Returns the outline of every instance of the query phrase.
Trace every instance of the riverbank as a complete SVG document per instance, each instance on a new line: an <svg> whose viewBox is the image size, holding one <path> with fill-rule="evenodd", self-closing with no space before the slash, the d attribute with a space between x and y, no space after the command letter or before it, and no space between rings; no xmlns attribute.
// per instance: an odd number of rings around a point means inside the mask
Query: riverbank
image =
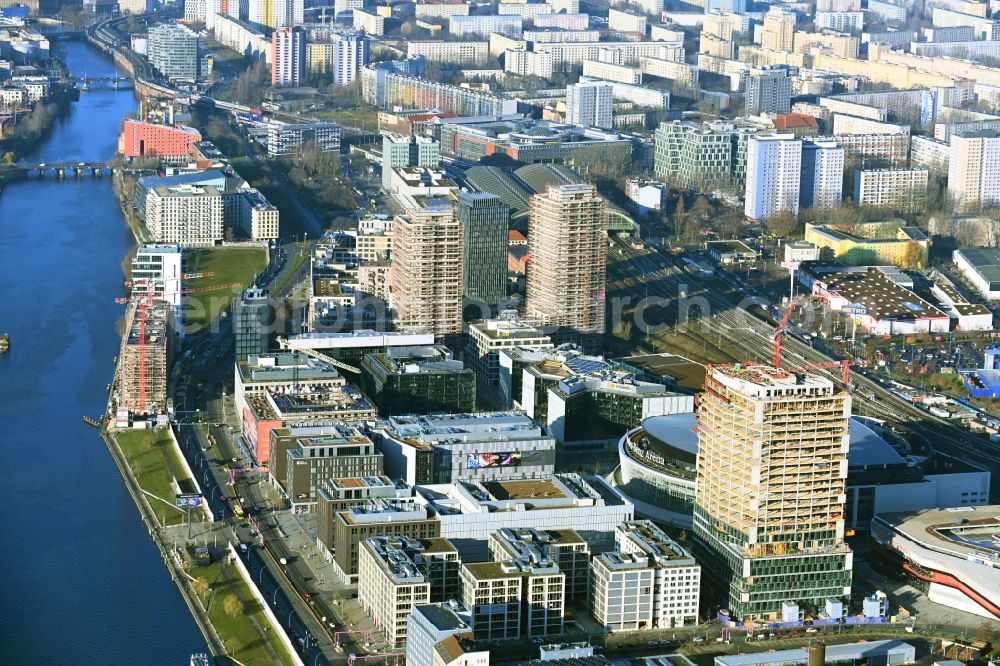
<svg viewBox="0 0 1000 666"><path fill-rule="evenodd" d="M41 142L49 138L57 121L66 117L71 108L71 104L79 99L79 93L70 85L60 82L50 83L49 95L44 99L36 103L30 112L23 114L14 126L4 132L4 139L0 140L0 154L11 162L16 161L32 150ZM7 153L12 154L8 159Z"/></svg>
<svg viewBox="0 0 1000 666"><path fill-rule="evenodd" d="M164 533L159 525L155 514L114 435L102 428L101 436L123 480L128 492L139 511L151 539L159 551L164 565L170 574L197 625L208 645L211 654L216 658L225 656L226 652L223 641L215 630L195 591L191 587L186 574L180 564L171 554L171 549L164 537Z"/></svg>

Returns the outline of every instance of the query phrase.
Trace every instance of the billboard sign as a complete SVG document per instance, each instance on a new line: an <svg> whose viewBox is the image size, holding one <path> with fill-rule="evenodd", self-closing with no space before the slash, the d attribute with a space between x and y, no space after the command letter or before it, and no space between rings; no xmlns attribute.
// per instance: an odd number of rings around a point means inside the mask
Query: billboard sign
<svg viewBox="0 0 1000 666"><path fill-rule="evenodd" d="M201 506L203 499L201 495L197 494L178 494L176 497L176 506L181 507L196 507Z"/></svg>
<svg viewBox="0 0 1000 666"><path fill-rule="evenodd" d="M521 464L521 452L499 452L497 453L471 453L467 454L467 469L476 469L498 467L517 466Z"/></svg>
<svg viewBox="0 0 1000 666"><path fill-rule="evenodd" d="M862 316L867 314L867 307L863 305L855 304L849 304L843 306L840 311L845 314L852 315L857 315Z"/></svg>

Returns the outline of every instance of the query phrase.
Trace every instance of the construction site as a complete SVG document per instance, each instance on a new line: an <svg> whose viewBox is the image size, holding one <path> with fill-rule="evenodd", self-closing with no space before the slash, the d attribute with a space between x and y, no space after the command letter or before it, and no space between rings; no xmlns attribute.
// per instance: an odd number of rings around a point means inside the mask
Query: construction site
<svg viewBox="0 0 1000 666"><path fill-rule="evenodd" d="M127 315L127 328L123 338L118 360L113 397L118 410L124 408L134 415L147 415L164 414L167 410L167 384L172 360L174 335L173 308L165 301L151 301L144 299L130 303Z"/></svg>
<svg viewBox="0 0 1000 666"><path fill-rule="evenodd" d="M727 564L714 583L728 587L731 609L741 617L776 619L784 601L792 600L821 607L826 598L848 598L851 578L850 551L844 541L845 476L849 445L848 422L852 398L826 377L764 365L734 365L714 367L707 376L698 416L699 450L694 525L699 544Z"/></svg>

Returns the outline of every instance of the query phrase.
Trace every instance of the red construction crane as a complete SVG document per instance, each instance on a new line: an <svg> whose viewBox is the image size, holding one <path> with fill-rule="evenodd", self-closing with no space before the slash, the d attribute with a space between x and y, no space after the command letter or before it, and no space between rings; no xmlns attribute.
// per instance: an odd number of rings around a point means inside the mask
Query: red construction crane
<svg viewBox="0 0 1000 666"><path fill-rule="evenodd" d="M789 322L795 307L795 302L790 302L789 306L781 320L777 326L772 336L773 344L772 366L780 369L782 360L782 342L785 330Z"/></svg>
<svg viewBox="0 0 1000 666"><path fill-rule="evenodd" d="M228 289L240 288L240 283L231 283L205 287L185 289L176 292L154 293L149 291L128 296L116 298L115 302L120 304L135 303L139 319L139 338L138 342L139 354L139 391L137 408L134 413L146 413L147 406L146 397L146 370L145 355L146 337L145 333L146 321L146 313L155 300L164 300L164 297L182 294L200 293ZM137 284L143 284L146 280L139 280Z"/></svg>

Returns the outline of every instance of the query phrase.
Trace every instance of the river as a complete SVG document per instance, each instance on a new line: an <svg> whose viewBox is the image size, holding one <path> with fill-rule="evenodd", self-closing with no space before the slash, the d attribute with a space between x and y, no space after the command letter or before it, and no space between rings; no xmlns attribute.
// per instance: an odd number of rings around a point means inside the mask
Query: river
<svg viewBox="0 0 1000 666"><path fill-rule="evenodd" d="M115 326L124 309L113 300L122 295L121 261L134 242L117 205L109 176L77 180L50 178L12 183L0 195L0 332L10 333L10 353L0 356L0 434L3 466L0 481L6 501L0 509L0 587L0 643L4 664L186 664L191 653L205 651L205 644L179 593L169 577L110 456L96 431L82 422L82 415L102 415L120 341ZM137 108L131 91L94 91L85 93L27 160L51 162L111 159L115 151L118 129L124 116ZM83 42L65 42L67 66L77 75L113 76L114 64Z"/></svg>

